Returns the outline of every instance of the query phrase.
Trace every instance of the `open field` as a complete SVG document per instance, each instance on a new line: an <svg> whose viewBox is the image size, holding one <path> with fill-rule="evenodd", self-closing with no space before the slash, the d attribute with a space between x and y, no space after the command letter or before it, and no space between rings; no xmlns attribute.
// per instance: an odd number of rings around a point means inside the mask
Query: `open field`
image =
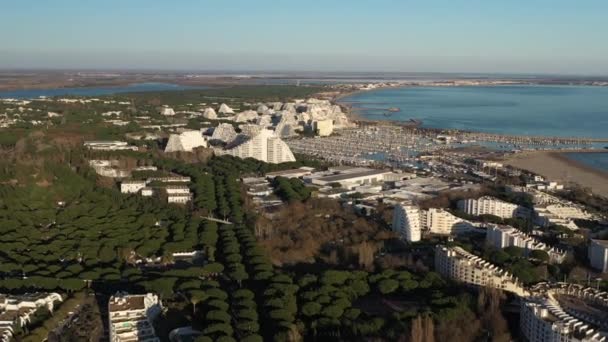
<svg viewBox="0 0 608 342"><path fill-rule="evenodd" d="M532 152L524 152L513 156L506 160L506 164L539 174L551 180L566 183L575 183L583 187L592 189L592 192L597 195L608 197L608 173L593 169L570 159L558 152L536 151Z"/></svg>

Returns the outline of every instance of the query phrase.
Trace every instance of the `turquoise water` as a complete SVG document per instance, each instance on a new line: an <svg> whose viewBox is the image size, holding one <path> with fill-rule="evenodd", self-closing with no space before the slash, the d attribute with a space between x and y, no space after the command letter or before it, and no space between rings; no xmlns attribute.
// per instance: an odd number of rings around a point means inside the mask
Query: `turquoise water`
<svg viewBox="0 0 608 342"><path fill-rule="evenodd" d="M389 88L357 93L340 100L360 110L363 117L376 120L402 120L417 119L422 120L424 127L458 129L516 135L528 135L603 138L608 138L608 87L564 86L517 86L425 87ZM383 115L389 107L398 107L402 110L387 117Z"/></svg>
<svg viewBox="0 0 608 342"><path fill-rule="evenodd" d="M566 153L566 156L571 159L593 168L605 171L608 171L608 152L604 153Z"/></svg>
<svg viewBox="0 0 608 342"><path fill-rule="evenodd" d="M0 91L0 98L9 98L26 99L37 98L43 96L49 97L70 95L73 96L96 96L109 95L121 93L157 91L179 90L198 89L205 89L209 87L191 87L165 83L153 83L140 83L123 86L101 87L60 88L42 89L36 89L9 91Z"/></svg>

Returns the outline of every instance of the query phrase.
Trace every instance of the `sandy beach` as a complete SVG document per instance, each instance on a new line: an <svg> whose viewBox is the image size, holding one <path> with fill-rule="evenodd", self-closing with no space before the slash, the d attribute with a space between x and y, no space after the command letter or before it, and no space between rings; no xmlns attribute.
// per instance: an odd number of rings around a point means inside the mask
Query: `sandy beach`
<svg viewBox="0 0 608 342"><path fill-rule="evenodd" d="M539 174L553 181L557 181L563 183L575 183L583 187L591 189L593 193L604 197L608 197L608 173L595 169L589 167L581 163L572 160L568 158L562 153L558 152L540 151L529 151L513 155L506 160L505 163L512 166Z"/></svg>

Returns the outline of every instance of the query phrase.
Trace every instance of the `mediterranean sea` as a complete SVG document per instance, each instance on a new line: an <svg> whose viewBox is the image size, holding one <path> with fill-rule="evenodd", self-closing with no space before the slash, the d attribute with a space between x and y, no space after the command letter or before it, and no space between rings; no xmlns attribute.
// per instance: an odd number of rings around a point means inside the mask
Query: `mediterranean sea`
<svg viewBox="0 0 608 342"><path fill-rule="evenodd" d="M416 87L387 88L356 93L341 99L341 103L348 104L358 111L361 117L373 120L395 120L406 121L412 119L422 120L422 127L455 129L515 135L555 136L568 137L608 138L608 87L576 86L549 86L515 85L509 86ZM386 115L389 107L398 107L402 111Z"/></svg>
<svg viewBox="0 0 608 342"><path fill-rule="evenodd" d="M608 172L608 152L604 153L592 153L575 152L571 153L564 153L570 159L580 163L588 167Z"/></svg>
<svg viewBox="0 0 608 342"><path fill-rule="evenodd" d="M66 88L33 89L9 91L0 91L0 98L30 99L34 98L38 98L42 96L46 97L63 96L71 95L72 96L99 96L116 94L121 93L144 92L155 91L172 91L196 89L207 89L210 87L198 87L182 86L174 84L164 83L155 83L149 82L147 83L137 83L124 86L90 87Z"/></svg>

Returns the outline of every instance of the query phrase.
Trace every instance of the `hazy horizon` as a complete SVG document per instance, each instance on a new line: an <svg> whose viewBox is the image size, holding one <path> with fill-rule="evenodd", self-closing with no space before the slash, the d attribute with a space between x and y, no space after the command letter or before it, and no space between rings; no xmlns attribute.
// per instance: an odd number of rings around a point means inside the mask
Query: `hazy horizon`
<svg viewBox="0 0 608 342"><path fill-rule="evenodd" d="M608 75L608 45L602 44L608 25L603 17L608 11L608 3L597 0L574 2L564 0L552 1L529 1L517 0L506 3L437 0L432 2L383 0L371 2L333 1L277 2L269 0L182 1L175 3L142 0L90 2L63 0L42 3L31 0L7 3L0 14L0 69L67 69L201 71L243 70L265 72L341 72L397 72L550 75Z"/></svg>

